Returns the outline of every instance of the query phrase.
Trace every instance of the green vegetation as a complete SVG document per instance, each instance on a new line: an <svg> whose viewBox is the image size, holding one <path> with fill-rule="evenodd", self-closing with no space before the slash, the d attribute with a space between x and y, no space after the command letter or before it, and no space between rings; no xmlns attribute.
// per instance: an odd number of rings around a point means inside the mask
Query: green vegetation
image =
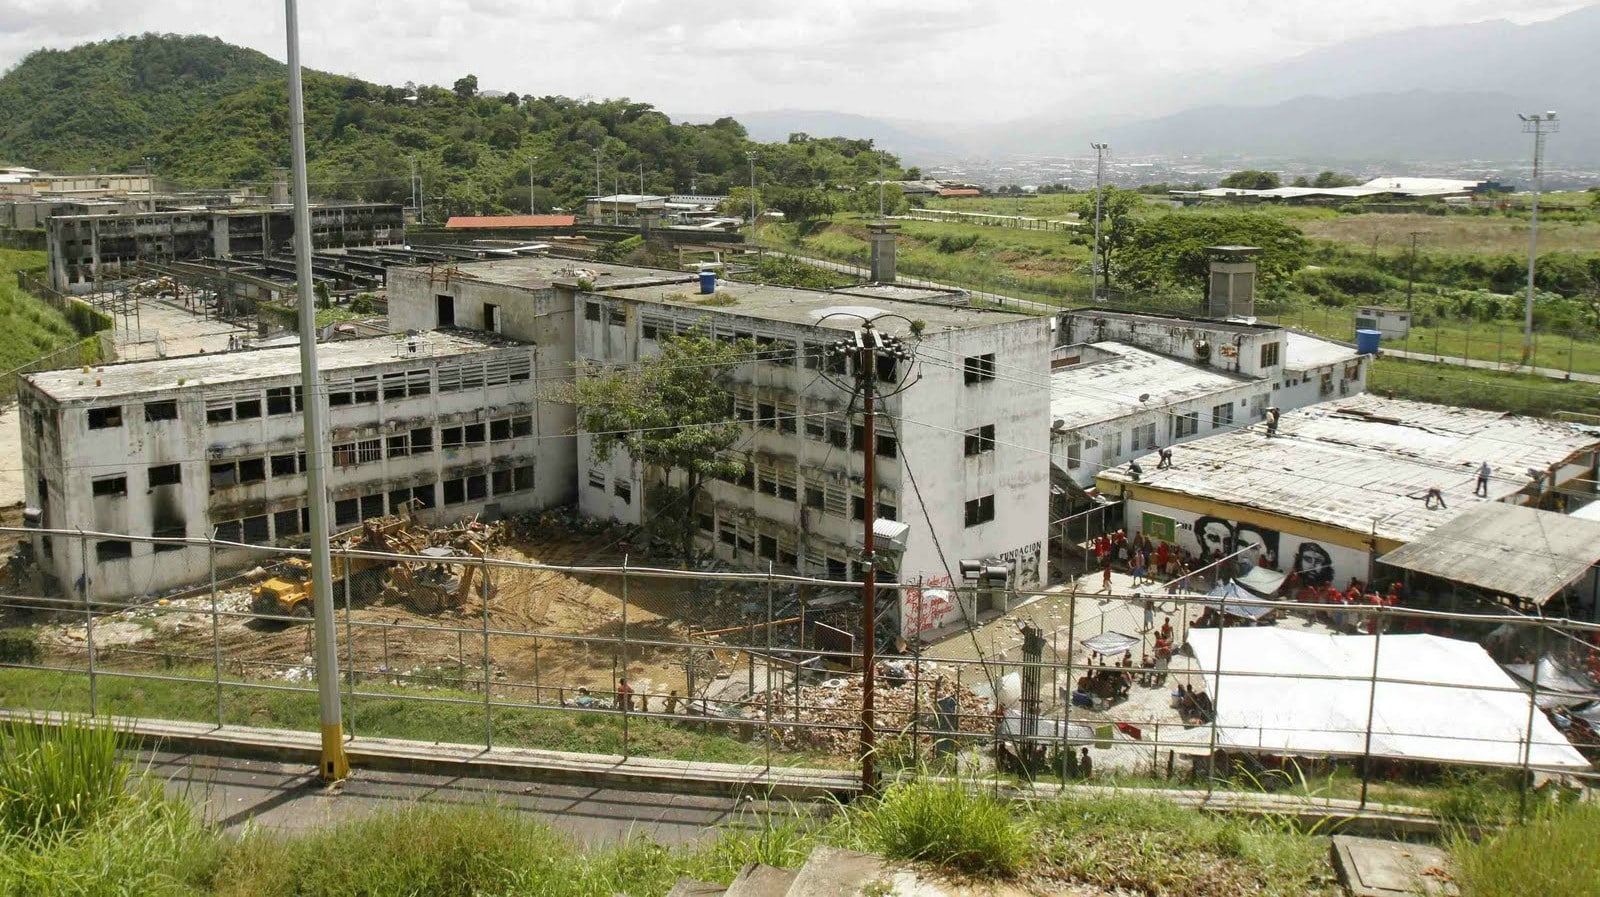
<svg viewBox="0 0 1600 897"><path fill-rule="evenodd" d="M1543 376L1479 370L1382 356L1372 367L1368 379L1369 391L1382 395L1551 418L1563 414L1600 415L1600 385L1576 381L1558 381Z"/></svg>
<svg viewBox="0 0 1600 897"><path fill-rule="evenodd" d="M722 341L696 331L675 335L663 334L658 353L625 369L596 369L563 388L558 397L575 405L582 429L602 436L593 442L594 455L603 462L621 448L636 462L668 472L669 482L675 472L680 485L659 485L645 502L659 535L678 544L686 567L693 558L693 541L697 526L694 511L701 487L707 478L736 478L744 472L744 464L729 456L729 450L743 437L729 386L734 368L752 356L757 344L749 340Z"/></svg>
<svg viewBox="0 0 1600 897"><path fill-rule="evenodd" d="M46 261L44 252L0 249L0 371L13 371L39 361L46 367L66 367L94 360L99 356L96 340L82 338L80 332L68 318L45 302L19 289L17 282L17 271L36 271L42 274ZM5 377L2 391L8 394L15 388L10 377ZM65 352L76 344L83 346L79 352ZM92 327L92 322L86 320L83 325Z"/></svg>
<svg viewBox="0 0 1600 897"><path fill-rule="evenodd" d="M719 193L750 180L746 151L755 151L755 178L787 206L796 197L782 189L818 191L801 203L850 204L858 186L884 172L891 178L902 174L898 159L873 149L871 141L794 136L786 143L758 144L730 117L705 125L679 125L647 104L620 99L594 102L557 97L481 96L474 76L466 75L449 88L425 85L387 86L308 70L304 87L310 179L320 196L397 202L409 198L412 161L422 176L429 216L523 212L530 206L570 208L596 190L596 150L600 152L599 190L639 190L641 165L647 193L686 190ZM106 170L140 166L151 156L161 177L194 186L270 181L275 169L289 164L285 68L260 54L208 38L147 35L101 42L63 51L37 51L0 79L0 157L41 168Z"/></svg>
<svg viewBox="0 0 1600 897"><path fill-rule="evenodd" d="M1330 894L1323 844L1281 823L1213 818L1157 800L1123 797L1016 805L954 783L901 784L821 818L797 808L791 819L769 818L755 828L724 827L697 845L668 849L640 837L615 847L586 849L541 823L509 809L485 806L411 806L292 837L254 830L234 839L200 823L184 804L162 797L159 786L133 778L115 752L117 737L106 730L71 723L58 733L21 735L17 728L5 730L5 785L40 786L55 805L92 811L60 817L46 813L0 815L0 895L136 894L166 897L375 897L391 895L601 897L618 893L660 897L682 876L726 883L750 860L794 869L820 844L867 850L957 875L1023 879L1050 890L1084 886L1187 897Z"/></svg>
<svg viewBox="0 0 1600 897"><path fill-rule="evenodd" d="M788 257L772 255L763 255L756 266L751 279L767 284L811 289L826 290L850 284L855 279L845 275L822 269Z"/></svg>
<svg viewBox="0 0 1600 897"><path fill-rule="evenodd" d="M445 743L481 743L486 729L481 695L449 687L403 688L363 682L360 691L409 696L412 700L366 697L346 698L347 728L363 735ZM216 694L209 668L162 669L161 674L188 681L137 679L107 675L97 678L97 708L102 715L215 722ZM493 712L495 744L603 754L623 753L622 721L619 715L497 706ZM628 748L634 755L710 762L761 763L767 754L759 743L746 743L730 735L673 726L656 721L632 719L629 726ZM237 679L224 678L224 720L230 724L317 732L319 721L316 692L249 689ZM80 672L12 668L0 670L0 705L84 713L90 711L87 678ZM840 761L817 755L773 752L774 763L826 765Z"/></svg>
<svg viewBox="0 0 1600 897"><path fill-rule="evenodd" d="M1594 848L1600 837L1600 804L1590 803L1541 808L1540 816L1529 824L1510 827L1474 841L1465 834L1456 837L1452 846L1459 872L1459 882L1463 897L1524 897L1528 895L1567 895L1571 897L1595 897L1600 894L1600 853Z"/></svg>

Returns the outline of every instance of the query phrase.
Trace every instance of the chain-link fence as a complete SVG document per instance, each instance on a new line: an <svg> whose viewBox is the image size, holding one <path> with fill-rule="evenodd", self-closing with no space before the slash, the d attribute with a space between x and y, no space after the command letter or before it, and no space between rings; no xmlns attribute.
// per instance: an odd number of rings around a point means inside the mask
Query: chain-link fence
<svg viewBox="0 0 1600 897"><path fill-rule="evenodd" d="M884 639L875 668L875 755L882 769L983 771L1067 778L1084 775L1176 787L1256 787L1317 773L1366 799L1367 785L1438 780L1452 766L1499 770L1517 781L1582 780L1600 751L1596 737L1600 626L1517 615L1452 613L1413 606L1298 604L1206 595L1222 578L1212 569L1176 582L1140 582L1099 570L1049 591L989 591L918 582L885 587L879 606L953 607L960 622L922 640ZM336 550L332 593L345 728L348 735L783 767L851 768L859 761L864 683L860 656L860 585L776 573L730 573L591 562L616 553L592 540L550 550L551 563L533 562L468 525L425 539L387 541L403 551ZM318 724L310 578L305 552L222 541L164 540L66 531L8 530L12 538L50 537L52 555L99 561L63 595L42 593L38 575L15 563L8 571L0 652L0 701L5 707L314 731ZM1224 653L1264 622L1311 638L1367 634L1385 663L1363 671L1265 670ZM1530 682L1393 672L1386 659L1413 651L1409 640L1384 646L1385 637L1428 633L1487 643L1500 661L1532 663ZM1288 703L1351 688L1370 696L1363 712L1288 731L1228 715L1228 689L1268 679ZM1422 688L1485 714L1497 708L1505 725L1492 732L1464 717L1457 732L1385 713L1384 689ZM114 594L138 590L116 567L146 553L208 573L198 587L128 600ZM1444 747L1409 759L1380 747L1397 739Z"/></svg>

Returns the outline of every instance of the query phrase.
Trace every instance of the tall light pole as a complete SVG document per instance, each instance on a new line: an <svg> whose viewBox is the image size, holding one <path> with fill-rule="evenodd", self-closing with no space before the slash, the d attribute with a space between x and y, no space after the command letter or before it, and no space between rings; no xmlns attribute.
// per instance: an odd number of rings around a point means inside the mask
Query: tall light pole
<svg viewBox="0 0 1600 897"><path fill-rule="evenodd" d="M594 151L595 159L595 174L596 180L595 195L597 200L603 195L601 179L601 161L602 149L597 146Z"/></svg>
<svg viewBox="0 0 1600 897"><path fill-rule="evenodd" d="M640 192L641 200L645 193L645 180L644 165L642 161L639 161L638 167L640 182Z"/></svg>
<svg viewBox="0 0 1600 897"><path fill-rule="evenodd" d="M1096 142L1091 144L1096 153L1095 226L1094 235L1094 257L1092 265L1092 288L1091 297L1092 301L1099 301L1100 274L1103 269L1103 246L1101 238L1103 198L1103 162L1104 154L1109 148L1109 144Z"/></svg>
<svg viewBox="0 0 1600 897"><path fill-rule="evenodd" d="M538 158L537 156L531 156L529 163L529 214L532 215L536 214L535 203L535 164Z"/></svg>
<svg viewBox="0 0 1600 897"><path fill-rule="evenodd" d="M751 198L751 244L755 243L757 235L757 201L756 184L754 164L756 157L755 150L745 152L749 166Z"/></svg>
<svg viewBox="0 0 1600 897"><path fill-rule="evenodd" d="M879 195L879 210L878 208L880 222L885 216L885 193L884 170L884 155L881 149L878 153Z"/></svg>
<svg viewBox="0 0 1600 897"><path fill-rule="evenodd" d="M327 512L326 469L327 462L325 413L317 359L315 308L312 285L312 248L296 0L285 0L291 149L292 155L294 242L297 286L302 389L304 394L304 435L306 448L314 629L314 658L319 697L321 740L320 776L325 780L342 780L350 774L343 743L342 719Z"/></svg>
<svg viewBox="0 0 1600 897"><path fill-rule="evenodd" d="M1539 202L1542 186L1542 172L1541 165L1545 135L1559 131L1559 122L1554 111L1527 115L1519 114L1523 127L1523 132L1534 134L1533 177L1533 193L1531 209L1530 241L1525 309L1525 328L1522 360L1525 365L1531 362L1533 351L1533 308L1534 304Z"/></svg>

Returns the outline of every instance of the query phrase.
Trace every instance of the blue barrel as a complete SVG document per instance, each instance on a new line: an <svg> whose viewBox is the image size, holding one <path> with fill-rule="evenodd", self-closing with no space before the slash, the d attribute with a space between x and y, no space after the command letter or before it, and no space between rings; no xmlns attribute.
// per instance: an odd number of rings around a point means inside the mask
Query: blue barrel
<svg viewBox="0 0 1600 897"><path fill-rule="evenodd" d="M1380 352L1381 332L1373 329L1358 329L1356 333L1356 348L1359 353L1365 355L1376 355Z"/></svg>
<svg viewBox="0 0 1600 897"><path fill-rule="evenodd" d="M715 294L717 276L715 271L710 270L706 270L699 273L700 294L707 295Z"/></svg>

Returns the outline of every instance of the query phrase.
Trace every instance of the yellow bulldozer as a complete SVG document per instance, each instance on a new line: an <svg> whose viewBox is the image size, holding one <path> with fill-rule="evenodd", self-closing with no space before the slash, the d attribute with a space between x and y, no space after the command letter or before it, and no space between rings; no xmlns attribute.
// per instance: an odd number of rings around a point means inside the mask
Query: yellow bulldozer
<svg viewBox="0 0 1600 897"><path fill-rule="evenodd" d="M425 561L404 561L388 558L334 557L332 561L332 585L336 602L344 596L347 579L352 604L363 605L375 599L410 606L419 613L430 614L459 605L471 592L477 567L463 562L484 557L487 549L480 539L466 532L436 531L433 538L446 544L430 545L430 538L417 521L415 499L394 515L368 519L359 529L335 537L335 545L353 550L429 558ZM314 599L309 562L299 557L288 560L276 574L257 585L252 596L252 610L255 614L310 620ZM459 575L453 571L456 566L463 566Z"/></svg>

